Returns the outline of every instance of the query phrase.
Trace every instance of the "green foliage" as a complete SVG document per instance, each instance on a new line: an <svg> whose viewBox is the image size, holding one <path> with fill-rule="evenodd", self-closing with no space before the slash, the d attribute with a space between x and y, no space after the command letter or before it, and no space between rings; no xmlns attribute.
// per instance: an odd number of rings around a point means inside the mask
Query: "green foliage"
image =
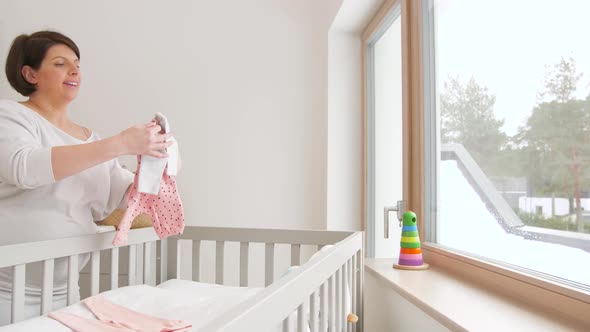
<svg viewBox="0 0 590 332"><path fill-rule="evenodd" d="M487 88L480 86L472 77L465 85L458 78L450 78L444 84L444 90L441 96L440 104L441 108L441 137L442 143L457 143L462 144L484 170L489 174L490 170L494 169L496 155L507 142L507 136L499 129L504 125L504 120L497 120L493 112L495 101L495 96L488 93Z"/></svg>
<svg viewBox="0 0 590 332"><path fill-rule="evenodd" d="M546 218L541 215L535 214L534 213L518 212L517 214L522 221L527 225L536 227L552 229L576 232L576 225L569 221L570 216L560 217L557 216L549 218ZM590 233L590 224L586 224L584 228L584 233Z"/></svg>
<svg viewBox="0 0 590 332"><path fill-rule="evenodd" d="M559 63L553 66L545 66L546 71L545 75L544 84L545 91L539 92L537 96L540 101L547 98L550 101L556 101L560 103L565 103L574 99L574 95L577 87L577 84L582 77L583 73L578 74L575 61L571 56L567 60L562 57Z"/></svg>
<svg viewBox="0 0 590 332"><path fill-rule="evenodd" d="M560 63L554 66L546 75L544 84L546 92L539 95L553 97L551 101L540 102L533 110L524 127L519 129L518 140L523 152L529 172L529 181L537 192L544 194L552 193L558 196L574 197L579 207L582 188L587 188L590 184L590 152L590 146L588 140L590 136L590 100L576 100L574 95L576 90L576 86L582 75L577 73L575 62L571 57L568 61L562 58ZM577 210L577 221L579 231L583 230L581 211Z"/></svg>
<svg viewBox="0 0 590 332"><path fill-rule="evenodd" d="M488 176L517 177L526 177L529 186L533 191L533 195L541 195L571 198L574 206L580 206L581 193L590 187L590 95L584 100L576 100L576 86L584 74L577 72L576 64L573 58L566 59L562 57L559 63L547 67L542 91L538 94L537 104L525 124L514 137L508 137L501 129L505 120L496 118L493 110L496 99L495 95L489 93L486 87L478 84L473 77L467 83L462 83L458 77L449 77L440 96L441 124L441 143L461 143ZM577 218L578 230L583 231L583 224L581 210L577 209ZM532 222L558 227L556 222L531 219Z"/></svg>
<svg viewBox="0 0 590 332"><path fill-rule="evenodd" d="M502 149L495 154L494 163L490 167L489 175L513 177L528 177L527 161L523 157L521 149L512 146L508 146Z"/></svg>
<svg viewBox="0 0 590 332"><path fill-rule="evenodd" d="M590 146L587 141L590 134L590 114L588 110L588 102L573 100L563 103L558 102L544 103L537 106L528 120L526 127L522 128L521 140L524 144L522 149L529 171L529 179L540 194L556 193L562 196L573 193L576 182L583 187L590 185L590 169L583 167L590 163Z"/></svg>

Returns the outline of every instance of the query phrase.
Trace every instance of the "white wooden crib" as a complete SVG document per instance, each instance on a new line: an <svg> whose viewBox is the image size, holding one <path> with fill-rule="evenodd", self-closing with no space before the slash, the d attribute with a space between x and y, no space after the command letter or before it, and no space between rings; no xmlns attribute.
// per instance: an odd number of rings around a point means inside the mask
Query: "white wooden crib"
<svg viewBox="0 0 590 332"><path fill-rule="evenodd" d="M264 278L266 287L247 299L232 305L215 317L208 317L205 325L196 331L268 331L282 323L282 331L362 331L363 303L363 232L261 229L205 227L187 226L182 235L160 240L152 228L130 230L128 245L128 285L145 284L155 286L171 279L179 279L199 281L202 274L200 260L204 259L201 248L204 241L215 241L215 284L224 285L224 259L234 259L239 262L239 287L249 287L249 251L253 244L264 243ZM79 254L89 253L90 294L99 294L99 287L101 252L110 251L110 286L101 291L116 289L119 284L119 260L121 248L112 246L113 232L0 247L0 268L13 266L13 276L11 322L15 323L23 320L25 292L25 263L43 262L43 280L40 316L51 312L54 259L68 256L68 306L76 301ZM302 266L275 280L276 248L280 244L290 245L291 265ZM324 253L302 264L301 259L302 246L313 246L318 250L325 245L335 245ZM349 308L360 318L357 323L347 322L345 308L346 294L351 294ZM239 242L239 257L229 257L225 249L229 242ZM193 267L186 269L188 263Z"/></svg>

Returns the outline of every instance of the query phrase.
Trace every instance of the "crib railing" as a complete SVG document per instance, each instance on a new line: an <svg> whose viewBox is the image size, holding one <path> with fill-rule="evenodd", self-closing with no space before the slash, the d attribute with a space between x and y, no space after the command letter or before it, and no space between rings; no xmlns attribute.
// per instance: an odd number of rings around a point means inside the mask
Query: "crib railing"
<svg viewBox="0 0 590 332"><path fill-rule="evenodd" d="M11 311L11 323L22 321L24 314L25 284L25 267L27 263L43 262L42 292L40 314L48 314L52 308L54 265L55 259L64 257L68 258L67 305L73 304L76 299L78 283L78 254L91 254L90 262L91 266L91 295L97 294L99 289L98 282L101 250L111 250L111 288L118 288L118 269L119 247L114 247L111 243L113 239L113 232L45 241L2 246L0 248L0 268L7 267L13 267L13 277ZM129 258L128 262L129 268L129 284L136 284L136 246L150 247L158 238L153 229L135 229L129 233ZM144 276L150 277L150 270L144 270ZM150 260L149 250L143 250L149 254L143 260ZM161 264L167 264L163 260ZM163 266L164 272L167 267Z"/></svg>
<svg viewBox="0 0 590 332"><path fill-rule="evenodd" d="M343 299L346 293L346 288L350 286L351 300L351 311L362 319L363 249L362 232L351 233L343 240L335 244L333 249L318 257L307 262L298 269L282 278L247 300L233 307L222 315L218 316L198 331L266 331L272 329L282 322L283 332L307 331L308 326L311 332L324 331L338 331L357 332L362 331L362 324L360 320L355 324L347 322ZM312 243L322 239L309 239ZM343 234L333 234L337 237Z"/></svg>
<svg viewBox="0 0 590 332"><path fill-rule="evenodd" d="M264 282L267 287L255 296L208 324L202 331L215 331L221 329L229 331L245 331L244 326L255 326L261 330L283 321L283 331L290 331L292 325L296 325L299 331L303 331L308 311L311 331L325 331L325 324L335 327L334 331L361 331L361 323L344 325L346 315L342 301L347 285L351 286L353 312L362 318L362 233L331 231L262 229L250 229L186 226L184 234L160 241L152 228L130 230L128 241L128 285L141 283L155 285L173 277L190 280L200 281L201 245L203 241L215 241L215 283L224 284L224 260L226 243L239 241L239 286L248 286L249 249L253 243L264 243ZM0 268L13 267L11 323L21 321L24 316L25 282L25 265L34 262L43 262L42 295L40 314L45 314L58 308L52 308L54 260L65 256L68 260L67 303L71 304L76 300L78 283L78 254L90 254L90 295L99 293L101 251L110 250L110 284L108 290L119 287L119 269L120 247L112 247L113 232L0 247ZM291 265L301 265L301 245L317 246L318 251L324 245L336 244L336 248L313 260L274 283L275 249L277 244L290 244ZM191 260L193 269L188 273L181 267ZM297 322L293 322L294 312L297 312ZM262 326L256 319L263 319Z"/></svg>
<svg viewBox="0 0 590 332"><path fill-rule="evenodd" d="M255 243L263 243L265 247L265 286L272 284L274 280L276 245L281 244L290 244L290 253L291 265L300 265L302 245L310 245L317 246L317 250L326 245L334 244L346 238L352 232L340 231L291 230L279 229L255 229L233 228L201 227L186 228L183 234L169 240L171 244L176 242L177 253L176 258L176 277L181 279L201 281L200 266L200 250L202 241L216 241L215 260L215 280L217 284L225 284L223 279L224 273L224 260L225 244L229 242L240 242L239 252L240 262L239 266L240 286L249 286L248 273L249 262L248 258L251 245ZM192 261L193 267L191 275L180 269L186 261ZM192 246L192 252L185 252L186 248Z"/></svg>

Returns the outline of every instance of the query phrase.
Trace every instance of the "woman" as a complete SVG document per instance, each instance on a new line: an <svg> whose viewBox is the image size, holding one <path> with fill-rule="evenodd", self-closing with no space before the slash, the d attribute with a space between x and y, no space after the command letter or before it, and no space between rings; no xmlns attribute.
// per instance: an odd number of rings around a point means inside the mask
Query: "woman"
<svg viewBox="0 0 590 332"><path fill-rule="evenodd" d="M112 137L102 139L94 132L71 121L68 114L69 104L76 98L82 82L79 49L71 39L57 32L42 31L27 35L20 35L13 42L8 55L5 69L8 80L13 88L28 99L21 102L0 99L0 245L37 241L95 233L97 229L95 221L102 220L116 208L124 205L125 194L133 180L133 174L120 166L116 158L123 155L148 155L160 158L168 157L163 151L172 143L166 141L171 134L160 134L161 128L153 122L131 127ZM39 315L41 265L36 263L27 265L26 278L26 316ZM9 323L12 276L12 268L2 268L0 272L0 326ZM54 290L54 309L65 305L66 291L67 261L61 259L55 261ZM88 258L85 254L78 265L83 268Z"/></svg>

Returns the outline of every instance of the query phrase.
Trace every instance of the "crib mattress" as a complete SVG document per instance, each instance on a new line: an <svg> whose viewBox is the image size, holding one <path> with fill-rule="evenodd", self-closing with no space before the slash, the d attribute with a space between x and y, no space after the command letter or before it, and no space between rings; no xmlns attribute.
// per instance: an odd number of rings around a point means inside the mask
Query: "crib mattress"
<svg viewBox="0 0 590 332"><path fill-rule="evenodd" d="M146 285L129 286L103 292L105 298L115 303L143 313L169 319L179 319L191 323L193 327L191 331L197 329L205 324L212 318L228 309L233 305L242 301L255 294L263 288L251 288L227 286L174 279L165 282L155 287ZM67 332L72 331L68 327L46 316L41 316L0 328L1 332L41 331L56 332ZM87 309L85 305L80 302L58 310L86 318L96 319L92 313Z"/></svg>

